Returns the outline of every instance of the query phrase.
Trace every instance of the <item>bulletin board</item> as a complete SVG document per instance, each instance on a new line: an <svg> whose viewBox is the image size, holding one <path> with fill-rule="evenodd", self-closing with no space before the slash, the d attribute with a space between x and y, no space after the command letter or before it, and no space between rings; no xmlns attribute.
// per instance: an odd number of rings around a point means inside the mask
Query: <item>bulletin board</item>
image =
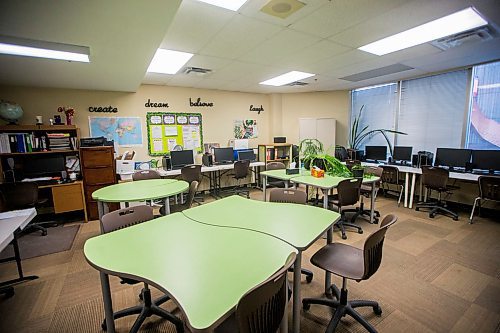
<svg viewBox="0 0 500 333"><path fill-rule="evenodd" d="M148 112L146 116L148 139L148 151L150 156L159 156L167 154L177 146L181 146L185 150L192 149L198 153L202 153L203 147L202 116L200 113L180 113L158 112Z"/></svg>

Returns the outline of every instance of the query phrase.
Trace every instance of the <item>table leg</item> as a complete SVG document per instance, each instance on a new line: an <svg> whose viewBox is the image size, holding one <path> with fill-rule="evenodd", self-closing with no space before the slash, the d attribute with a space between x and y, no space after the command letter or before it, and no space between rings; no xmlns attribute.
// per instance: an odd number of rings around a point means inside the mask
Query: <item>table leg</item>
<svg viewBox="0 0 500 333"><path fill-rule="evenodd" d="M415 183L416 179L416 175L414 172L412 175L411 186L409 202L409 208L412 209L414 197Z"/></svg>
<svg viewBox="0 0 500 333"><path fill-rule="evenodd" d="M267 201L266 193L267 181L267 176L264 175L263 178L263 186L262 184L263 192L263 201Z"/></svg>
<svg viewBox="0 0 500 333"><path fill-rule="evenodd" d="M423 178L421 175L419 178L419 202L422 202L422 190L423 192L422 179Z"/></svg>
<svg viewBox="0 0 500 333"><path fill-rule="evenodd" d="M287 180L285 180L284 185L285 183L285 188L288 189L289 187L289 181Z"/></svg>
<svg viewBox="0 0 500 333"><path fill-rule="evenodd" d="M170 213L169 199L167 196L164 200L165 211L165 215L169 215Z"/></svg>
<svg viewBox="0 0 500 333"><path fill-rule="evenodd" d="M408 192L409 178L409 174L407 171L405 174L405 180L404 197L404 207L408 207Z"/></svg>
<svg viewBox="0 0 500 333"><path fill-rule="evenodd" d="M102 291L104 305L106 325L107 327L107 333L115 333L115 328L113 316L112 301L110 289L109 278L107 274L100 272L100 276Z"/></svg>
<svg viewBox="0 0 500 333"><path fill-rule="evenodd" d="M300 333L300 313L301 299L300 295L301 279L301 267L302 251L298 250L298 253L294 264L293 279L293 317L292 315L293 323L293 333Z"/></svg>
<svg viewBox="0 0 500 333"><path fill-rule="evenodd" d="M371 191L371 195L370 202L371 200L370 213L370 223L374 223L375 207L376 192L376 188L375 183L372 183Z"/></svg>
<svg viewBox="0 0 500 333"><path fill-rule="evenodd" d="M330 294L331 277L331 273L325 271L325 294ZM323 207L324 209L328 209L328 189L323 189ZM333 226L327 230L327 243L331 243L332 241L332 232Z"/></svg>
<svg viewBox="0 0 500 333"><path fill-rule="evenodd" d="M98 208L98 212L100 224L100 229L102 235L104 232L102 222L102 217L105 213L103 212L105 211L104 202L98 200L97 202Z"/></svg>

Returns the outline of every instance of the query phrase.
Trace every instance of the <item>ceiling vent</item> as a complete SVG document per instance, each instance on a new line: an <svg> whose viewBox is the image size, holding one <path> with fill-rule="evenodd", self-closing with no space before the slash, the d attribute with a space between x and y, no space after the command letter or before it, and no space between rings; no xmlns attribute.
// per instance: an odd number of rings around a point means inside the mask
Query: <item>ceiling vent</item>
<svg viewBox="0 0 500 333"><path fill-rule="evenodd" d="M191 75L200 76L204 76L211 73L212 71L213 70L203 68L195 67L185 67L183 71L184 74Z"/></svg>
<svg viewBox="0 0 500 333"><path fill-rule="evenodd" d="M465 44L480 42L490 40L496 36L494 30L487 26L482 27L446 37L430 42L430 44L442 50L445 50Z"/></svg>
<svg viewBox="0 0 500 333"><path fill-rule="evenodd" d="M304 86L308 85L308 83L300 81L296 81L292 82L286 85L287 86Z"/></svg>
<svg viewBox="0 0 500 333"><path fill-rule="evenodd" d="M306 5L302 2L297 0L270 0L265 6L261 8L261 11L269 15L284 19L288 17Z"/></svg>

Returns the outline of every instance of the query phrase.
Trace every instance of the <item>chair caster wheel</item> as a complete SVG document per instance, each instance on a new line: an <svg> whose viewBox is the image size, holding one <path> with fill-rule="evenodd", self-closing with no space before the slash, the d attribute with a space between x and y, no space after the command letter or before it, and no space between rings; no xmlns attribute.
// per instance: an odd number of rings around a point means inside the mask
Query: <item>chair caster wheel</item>
<svg viewBox="0 0 500 333"><path fill-rule="evenodd" d="M420 211L419 210L418 206L417 208L415 208L416 211Z"/></svg>
<svg viewBox="0 0 500 333"><path fill-rule="evenodd" d="M306 281L307 283L311 283L313 278L313 276L308 276L310 275L306 276Z"/></svg>
<svg viewBox="0 0 500 333"><path fill-rule="evenodd" d="M47 231L45 230L46 231L42 231L42 236L46 236L47 235Z"/></svg>
<svg viewBox="0 0 500 333"><path fill-rule="evenodd" d="M429 214L430 219L431 218L434 218L436 216L433 214Z"/></svg>
<svg viewBox="0 0 500 333"><path fill-rule="evenodd" d="M454 221L458 221L458 217L454 217L453 219Z"/></svg>
<svg viewBox="0 0 500 333"><path fill-rule="evenodd" d="M310 308L310 304L306 303L303 303L303 309L304 311L308 311Z"/></svg>
<svg viewBox="0 0 500 333"><path fill-rule="evenodd" d="M359 235L360 234L363 234L363 230L358 230Z"/></svg>
<svg viewBox="0 0 500 333"><path fill-rule="evenodd" d="M342 239L346 240L347 238L347 236L346 235L342 235Z"/></svg>
<svg viewBox="0 0 500 333"><path fill-rule="evenodd" d="M101 325L101 327L103 331L107 331L107 327L106 322L105 320Z"/></svg>
<svg viewBox="0 0 500 333"><path fill-rule="evenodd" d="M381 316L382 312L382 310L380 306L377 306L373 308L374 313L378 316Z"/></svg>

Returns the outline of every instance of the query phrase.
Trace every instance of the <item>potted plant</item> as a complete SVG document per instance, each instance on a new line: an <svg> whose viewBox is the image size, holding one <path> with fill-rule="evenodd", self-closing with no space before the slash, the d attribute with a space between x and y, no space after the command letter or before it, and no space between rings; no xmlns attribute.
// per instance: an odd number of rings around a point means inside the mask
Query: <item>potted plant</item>
<svg viewBox="0 0 500 333"><path fill-rule="evenodd" d="M377 134L382 134L387 142L390 151L391 157L393 152L392 145L387 135L389 133L405 135L408 134L403 132L387 129L378 129L368 130L369 126L368 124L360 130L359 126L364 106L364 104L360 109L352 124L350 136L349 138L350 158L356 160L360 159L358 155L359 148L365 139L373 136Z"/></svg>
<svg viewBox="0 0 500 333"><path fill-rule="evenodd" d="M306 169L310 168L311 163L315 157L323 152L323 144L319 140L315 139L303 139L299 144L299 155L302 162L303 162ZM321 166L316 165L319 167Z"/></svg>
<svg viewBox="0 0 500 333"><path fill-rule="evenodd" d="M351 170L352 176L352 177L357 178L363 178L364 174L364 167L358 164L357 164L353 166Z"/></svg>

